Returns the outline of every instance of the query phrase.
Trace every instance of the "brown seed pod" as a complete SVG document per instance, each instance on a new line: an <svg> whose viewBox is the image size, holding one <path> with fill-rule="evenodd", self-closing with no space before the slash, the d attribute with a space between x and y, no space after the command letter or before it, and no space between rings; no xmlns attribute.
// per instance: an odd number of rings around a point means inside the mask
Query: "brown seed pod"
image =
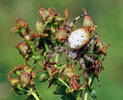
<svg viewBox="0 0 123 100"><path fill-rule="evenodd" d="M94 24L91 17L89 16L84 16L82 24L82 27L87 28L94 26Z"/></svg>
<svg viewBox="0 0 123 100"><path fill-rule="evenodd" d="M29 46L24 43L18 43L18 45L16 47L22 55L23 56L24 56L28 55L29 51Z"/></svg>
<svg viewBox="0 0 123 100"><path fill-rule="evenodd" d="M56 40L57 38L59 42L64 42L62 41L67 40L68 36L68 33L67 35L66 30L62 29L61 29L57 31L56 36Z"/></svg>

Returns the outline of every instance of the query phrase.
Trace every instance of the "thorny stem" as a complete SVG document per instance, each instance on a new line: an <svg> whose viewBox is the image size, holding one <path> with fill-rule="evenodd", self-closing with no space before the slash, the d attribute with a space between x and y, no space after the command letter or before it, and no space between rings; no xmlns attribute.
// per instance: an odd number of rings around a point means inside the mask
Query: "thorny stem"
<svg viewBox="0 0 123 100"><path fill-rule="evenodd" d="M69 89L70 89L70 88L67 83L66 83L60 78L57 79L62 83Z"/></svg>
<svg viewBox="0 0 123 100"><path fill-rule="evenodd" d="M37 95L32 89L32 87L29 92L30 92L30 93L35 99L36 100L40 100L40 99Z"/></svg>

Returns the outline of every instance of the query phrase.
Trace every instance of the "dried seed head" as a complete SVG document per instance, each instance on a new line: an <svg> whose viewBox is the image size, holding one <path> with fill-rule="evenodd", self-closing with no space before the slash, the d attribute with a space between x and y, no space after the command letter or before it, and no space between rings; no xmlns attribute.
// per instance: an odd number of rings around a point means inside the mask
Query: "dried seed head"
<svg viewBox="0 0 123 100"><path fill-rule="evenodd" d="M63 73L63 75L64 75L70 78L71 77L74 75L75 75L74 66L72 63L71 65L67 65Z"/></svg>
<svg viewBox="0 0 123 100"><path fill-rule="evenodd" d="M44 27L39 18L38 17L36 24L36 30L38 34L42 34L43 30L44 32Z"/></svg>
<svg viewBox="0 0 123 100"><path fill-rule="evenodd" d="M57 38L59 42L64 42L62 41L67 40L68 36L68 35L65 30L62 29L60 30L56 33L56 38Z"/></svg>
<svg viewBox="0 0 123 100"><path fill-rule="evenodd" d="M22 70L20 77L20 79L22 87L24 87L29 84L30 80L30 75L26 73L23 71Z"/></svg>
<svg viewBox="0 0 123 100"><path fill-rule="evenodd" d="M13 86L14 87L18 85L19 81L18 79L14 78L9 78L9 81L12 87Z"/></svg>
<svg viewBox="0 0 123 100"><path fill-rule="evenodd" d="M29 27L28 26L27 22L26 24L24 20L20 19L19 19L16 21L16 25L21 28L25 27Z"/></svg>
<svg viewBox="0 0 123 100"><path fill-rule="evenodd" d="M89 16L85 16L83 20L82 27L86 28L94 26L94 24L91 17Z"/></svg>
<svg viewBox="0 0 123 100"><path fill-rule="evenodd" d="M25 56L27 55L29 48L25 43L18 43L17 48L22 55Z"/></svg>
<svg viewBox="0 0 123 100"><path fill-rule="evenodd" d="M42 71L44 72L41 72L39 80L42 82L46 81L49 77L49 75L47 71Z"/></svg>
<svg viewBox="0 0 123 100"><path fill-rule="evenodd" d="M86 45L89 41L89 33L87 29L82 28L77 30L73 32L72 32L68 39L68 41L70 48L77 50L81 48L82 46Z"/></svg>
<svg viewBox="0 0 123 100"><path fill-rule="evenodd" d="M43 8L42 9L41 7L39 12L41 17L44 22L50 14L50 11L47 10Z"/></svg>

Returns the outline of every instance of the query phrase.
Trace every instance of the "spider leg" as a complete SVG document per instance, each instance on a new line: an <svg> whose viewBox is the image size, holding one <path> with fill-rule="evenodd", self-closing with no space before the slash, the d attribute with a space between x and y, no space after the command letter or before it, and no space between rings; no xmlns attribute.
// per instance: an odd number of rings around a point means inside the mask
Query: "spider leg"
<svg viewBox="0 0 123 100"><path fill-rule="evenodd" d="M86 47L88 51L89 50L91 46L94 42L96 40L96 36L94 36L90 41Z"/></svg>
<svg viewBox="0 0 123 100"><path fill-rule="evenodd" d="M85 87L87 85L88 81L88 76L86 66L83 58L80 58L79 60L81 68L82 67L85 80Z"/></svg>
<svg viewBox="0 0 123 100"><path fill-rule="evenodd" d="M60 46L56 47L51 50L49 52L47 52L46 57L48 57L48 61L51 58L62 52L65 52L65 53L67 52L67 49L63 47L60 47ZM49 56L48 56L49 55Z"/></svg>
<svg viewBox="0 0 123 100"><path fill-rule="evenodd" d="M72 28L76 21L77 21L81 18L85 16L85 14L83 14L73 19L71 23L69 24L68 29L68 33L70 33Z"/></svg>
<svg viewBox="0 0 123 100"><path fill-rule="evenodd" d="M85 59L94 64L95 63L94 59L86 54L84 56Z"/></svg>
<svg viewBox="0 0 123 100"><path fill-rule="evenodd" d="M100 76L99 75L97 76L96 77L99 83L99 88L101 85Z"/></svg>

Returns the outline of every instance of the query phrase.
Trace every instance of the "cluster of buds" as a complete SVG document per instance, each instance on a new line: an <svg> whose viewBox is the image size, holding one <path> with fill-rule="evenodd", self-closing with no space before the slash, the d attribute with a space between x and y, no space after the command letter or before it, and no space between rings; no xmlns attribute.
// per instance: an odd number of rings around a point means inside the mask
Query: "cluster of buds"
<svg viewBox="0 0 123 100"><path fill-rule="evenodd" d="M20 35L20 36L23 40L23 42L18 42L17 46L16 47L19 52L23 57L25 59L25 63L23 67L19 66L15 67L13 70L8 73L8 80L10 81L11 85L15 91L19 94L23 94L32 95L36 100L40 100L40 99L36 91L36 84L34 79L38 79L41 83L47 81L49 82L48 89L52 85L56 85L57 87L54 93L57 94L61 94L65 100L65 98L70 98L72 98L71 97L76 100L81 100L84 96L84 94L89 93L94 95L90 95L95 98L94 89L93 91L92 85L95 77L99 82L99 86L101 86L100 77L100 73L104 68L102 63L106 54L106 49L111 45L104 46L98 35L96 31L96 27L93 22L92 18L88 15L85 9L82 9L83 13L79 16L74 19L73 20L69 25L68 20L69 16L67 8L64 12L65 16L63 18L56 10L52 10L50 7L47 11L47 9L41 8L39 11L39 15L38 19L36 23L36 31L35 33L31 30L26 22L21 19L17 20L16 25L11 31L16 33ZM78 19L83 18L81 28L77 29L75 23ZM33 66L38 66L36 65L40 66L39 70L35 72L32 71L37 67L30 67ZM17 78L10 77L10 74L15 74ZM60 61L61 57L64 61ZM39 71L40 75L36 75Z"/></svg>
<svg viewBox="0 0 123 100"><path fill-rule="evenodd" d="M31 67L26 65L25 63L23 66L19 65L14 67L9 73L8 71L8 79L10 83L13 88L13 89L16 93L20 95L24 94L28 94L26 95L30 96L35 94L33 93L37 94L35 87L35 85L34 78L35 80L37 76L35 75L39 72L41 71L37 71L33 72L33 71L36 67L31 68Z"/></svg>

